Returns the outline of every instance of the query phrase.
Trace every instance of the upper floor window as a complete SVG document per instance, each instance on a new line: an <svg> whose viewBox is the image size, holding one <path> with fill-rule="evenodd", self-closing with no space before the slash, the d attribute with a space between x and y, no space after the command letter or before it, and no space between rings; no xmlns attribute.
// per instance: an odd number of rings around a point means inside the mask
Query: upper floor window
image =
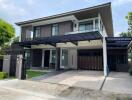
<svg viewBox="0 0 132 100"><path fill-rule="evenodd" d="M35 37L40 37L41 33L41 28L39 27L35 27L34 33L35 31Z"/></svg>
<svg viewBox="0 0 132 100"><path fill-rule="evenodd" d="M30 30L26 30L26 39L32 39L33 37L33 32Z"/></svg>
<svg viewBox="0 0 132 100"><path fill-rule="evenodd" d="M84 22L80 22L79 25L79 31L92 30L93 28L93 21L92 20L90 21Z"/></svg>
<svg viewBox="0 0 132 100"><path fill-rule="evenodd" d="M96 19L95 22L95 29L98 29L99 24L98 23L98 19Z"/></svg>
<svg viewBox="0 0 132 100"><path fill-rule="evenodd" d="M60 25L56 24L53 24L52 27L52 36L54 36L58 35L59 31L59 27L58 26Z"/></svg>

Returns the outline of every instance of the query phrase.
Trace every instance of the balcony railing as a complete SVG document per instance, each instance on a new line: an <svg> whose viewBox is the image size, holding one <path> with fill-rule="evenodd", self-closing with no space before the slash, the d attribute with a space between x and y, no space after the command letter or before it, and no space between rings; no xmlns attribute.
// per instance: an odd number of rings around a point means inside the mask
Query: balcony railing
<svg viewBox="0 0 132 100"><path fill-rule="evenodd" d="M90 30L86 30L82 31L78 30L78 31L69 32L65 33L65 35L72 34L77 34L90 32L99 31L101 33L99 34L103 33L98 30L100 29L92 29Z"/></svg>
<svg viewBox="0 0 132 100"><path fill-rule="evenodd" d="M103 32L96 28L96 29L87 30L81 31L79 30L71 32L67 32L63 35L76 34L86 33L98 31L103 37L103 33L102 35ZM30 37L26 38L22 41L24 41L28 40L26 41L31 40L35 39L35 37L33 38L28 38ZM39 38L39 37L38 36L38 38ZM40 36L40 38L41 38L41 37Z"/></svg>

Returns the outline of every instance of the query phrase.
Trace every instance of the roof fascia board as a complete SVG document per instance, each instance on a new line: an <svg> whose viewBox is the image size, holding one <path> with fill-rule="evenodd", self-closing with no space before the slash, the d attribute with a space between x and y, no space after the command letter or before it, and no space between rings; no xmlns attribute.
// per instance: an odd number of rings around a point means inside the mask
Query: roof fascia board
<svg viewBox="0 0 132 100"><path fill-rule="evenodd" d="M25 26L30 25L35 26L44 25L56 23L67 21L79 20L73 15L69 15L71 16L67 16L53 19L43 21L37 22L33 22L29 24L19 25L21 26Z"/></svg>

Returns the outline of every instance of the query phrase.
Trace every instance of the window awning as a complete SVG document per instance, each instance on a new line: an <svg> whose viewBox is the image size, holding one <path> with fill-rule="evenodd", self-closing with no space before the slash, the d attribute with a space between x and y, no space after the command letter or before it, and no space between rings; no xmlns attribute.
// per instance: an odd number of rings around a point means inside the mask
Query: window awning
<svg viewBox="0 0 132 100"><path fill-rule="evenodd" d="M36 38L32 40L28 41L19 42L19 45L25 47L31 47L31 45L32 45L47 44L45 45L49 44L48 45L56 46L56 43L63 43L70 42L74 43L80 41L84 41L89 40L87 41L93 40L102 39L102 35L98 32L100 31L91 31L93 32L88 32L76 34L72 34L59 36L45 37L40 38Z"/></svg>
<svg viewBox="0 0 132 100"><path fill-rule="evenodd" d="M130 45L132 41L132 37L107 37L106 39L107 43L107 47L110 48L122 47L125 48L123 47L128 48L129 48L129 44Z"/></svg>

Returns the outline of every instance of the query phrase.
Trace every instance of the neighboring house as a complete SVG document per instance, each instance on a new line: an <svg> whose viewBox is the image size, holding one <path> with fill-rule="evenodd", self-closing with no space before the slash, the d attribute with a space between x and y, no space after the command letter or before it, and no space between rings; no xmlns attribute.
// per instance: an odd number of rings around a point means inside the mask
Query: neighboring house
<svg viewBox="0 0 132 100"><path fill-rule="evenodd" d="M131 42L131 38L112 37L114 36L112 17L111 7L111 3L107 3L101 5L69 12L64 13L46 17L30 20L16 23L17 25L21 27L21 42L19 42L19 45L25 47L25 59L27 56L31 59L27 61L29 62L27 66L41 68L55 68L56 70L63 69L72 69L95 70L104 70L104 75L107 76L108 72L108 70L113 71L122 71L127 70L128 56L127 52L130 44Z"/></svg>

